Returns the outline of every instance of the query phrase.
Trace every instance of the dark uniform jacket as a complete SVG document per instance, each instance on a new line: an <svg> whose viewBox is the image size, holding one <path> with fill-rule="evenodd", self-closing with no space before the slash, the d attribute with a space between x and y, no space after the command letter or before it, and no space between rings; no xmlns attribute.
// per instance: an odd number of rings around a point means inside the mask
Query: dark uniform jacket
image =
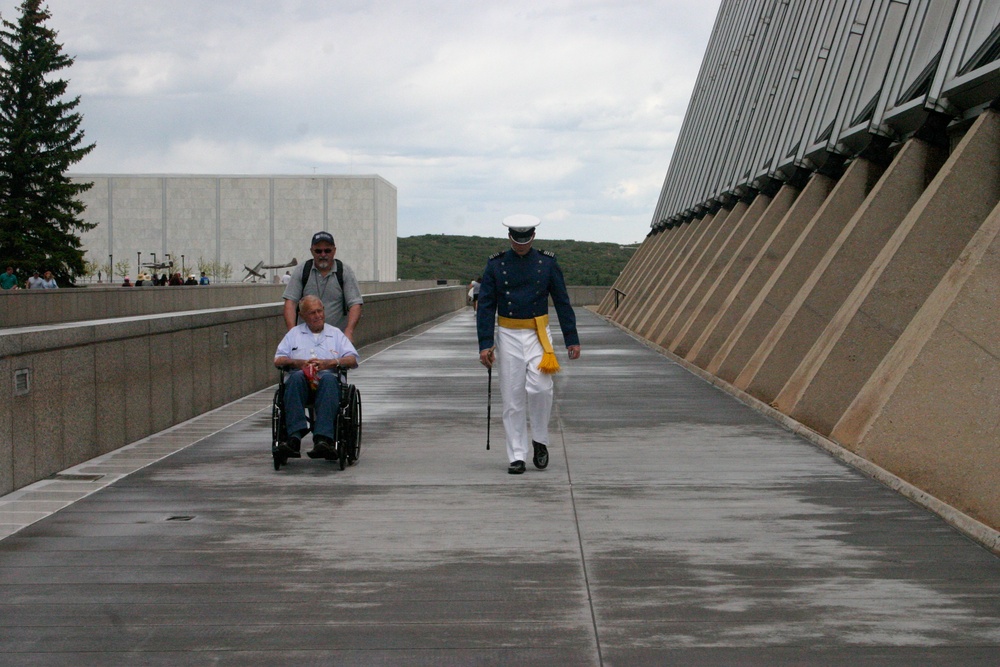
<svg viewBox="0 0 1000 667"><path fill-rule="evenodd" d="M528 319L547 314L550 295L555 307L566 346L579 345L575 314L571 306L561 269L552 253L531 248L522 258L511 249L497 253L489 258L483 274L477 313L477 329L480 351L494 346L495 315L519 319Z"/></svg>

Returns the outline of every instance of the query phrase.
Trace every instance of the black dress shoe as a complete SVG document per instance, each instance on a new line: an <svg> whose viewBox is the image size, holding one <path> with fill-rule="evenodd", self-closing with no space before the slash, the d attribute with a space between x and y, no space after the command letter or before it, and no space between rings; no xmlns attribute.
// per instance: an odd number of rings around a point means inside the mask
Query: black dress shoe
<svg viewBox="0 0 1000 667"><path fill-rule="evenodd" d="M290 436L286 442L279 443L278 448L279 452L291 458L301 458L301 439L295 436Z"/></svg>
<svg viewBox="0 0 1000 667"><path fill-rule="evenodd" d="M508 474L523 474L526 469L525 462L518 460L511 463L508 468Z"/></svg>
<svg viewBox="0 0 1000 667"><path fill-rule="evenodd" d="M335 456L335 451L330 440L323 437L314 437L313 449L306 453L311 459L322 458L328 459Z"/></svg>
<svg viewBox="0 0 1000 667"><path fill-rule="evenodd" d="M534 450L533 461L534 466L539 469L543 469L547 467L549 461L549 457L546 445L533 441L532 440L533 450Z"/></svg>

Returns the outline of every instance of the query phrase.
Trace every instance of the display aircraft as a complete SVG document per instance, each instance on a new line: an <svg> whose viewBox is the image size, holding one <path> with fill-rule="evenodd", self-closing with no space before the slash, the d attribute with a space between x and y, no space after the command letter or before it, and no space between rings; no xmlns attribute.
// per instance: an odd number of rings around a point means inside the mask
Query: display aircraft
<svg viewBox="0 0 1000 667"><path fill-rule="evenodd" d="M291 267L297 265L297 258L293 258L290 262L285 264L267 265L262 261L258 262L253 268L244 265L246 274L241 282L251 282L255 283L259 280L266 280L266 276L262 271Z"/></svg>

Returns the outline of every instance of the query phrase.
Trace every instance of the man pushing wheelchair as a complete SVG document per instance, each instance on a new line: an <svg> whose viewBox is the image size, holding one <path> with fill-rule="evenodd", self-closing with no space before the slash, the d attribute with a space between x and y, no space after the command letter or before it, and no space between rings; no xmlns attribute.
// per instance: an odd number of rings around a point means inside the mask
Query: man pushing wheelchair
<svg viewBox="0 0 1000 667"><path fill-rule="evenodd" d="M286 372L283 394L283 407L287 440L277 443L278 454L285 457L299 457L302 438L309 432L309 424L306 409L313 391L313 449L307 453L310 458L332 459L338 457L336 434L337 413L341 403L340 371L357 367L359 354L342 330L325 323L324 303L316 296L305 296L298 303L299 314L304 321L290 329L279 344L275 354L274 365Z"/></svg>

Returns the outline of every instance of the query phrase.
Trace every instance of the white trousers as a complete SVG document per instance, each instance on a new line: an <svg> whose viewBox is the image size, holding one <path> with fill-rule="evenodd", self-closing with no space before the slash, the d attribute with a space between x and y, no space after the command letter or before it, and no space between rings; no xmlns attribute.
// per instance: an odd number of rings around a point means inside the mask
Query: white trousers
<svg viewBox="0 0 1000 667"><path fill-rule="evenodd" d="M543 350L535 329L510 329L498 326L496 338L496 352L503 406L503 420L509 461L529 461L533 452L531 445L532 440L548 445L549 441L548 426L552 408L554 383L551 375L543 373L537 369L543 355Z"/></svg>

